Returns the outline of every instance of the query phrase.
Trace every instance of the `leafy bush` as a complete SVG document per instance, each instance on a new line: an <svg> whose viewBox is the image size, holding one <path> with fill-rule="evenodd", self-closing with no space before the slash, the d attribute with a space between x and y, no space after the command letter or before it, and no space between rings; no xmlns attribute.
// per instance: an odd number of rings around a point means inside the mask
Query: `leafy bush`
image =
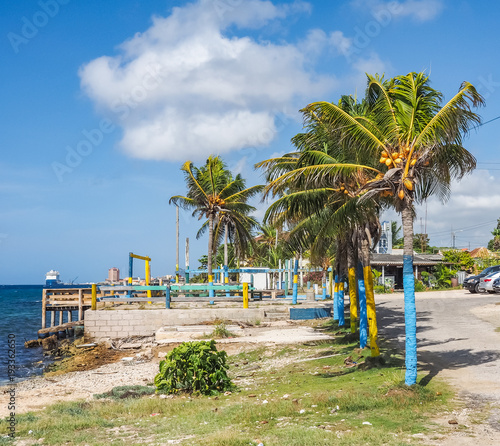
<svg viewBox="0 0 500 446"><path fill-rule="evenodd" d="M214 329L211 335L214 338L226 338L235 337L234 333L230 332L224 322L215 325Z"/></svg>
<svg viewBox="0 0 500 446"><path fill-rule="evenodd" d="M416 281L415 282L415 291L418 292L425 291L426 289L426 288L422 281L418 280Z"/></svg>
<svg viewBox="0 0 500 446"><path fill-rule="evenodd" d="M457 271L449 268L442 264L440 264L435 266L435 275L438 286L442 288L447 288L451 287L451 278L456 276Z"/></svg>
<svg viewBox="0 0 500 446"><path fill-rule="evenodd" d="M207 395L211 395L230 390L234 387L227 373L228 367L226 363L227 355L225 351L217 351L215 340L209 341L185 342L168 353L165 359L160 362L160 371L156 376L154 382L158 392L165 393L189 392Z"/></svg>
<svg viewBox="0 0 500 446"><path fill-rule="evenodd" d="M374 288L374 292L378 294L391 293L393 293L394 290L391 288L386 286L385 288L383 285L375 285Z"/></svg>
<svg viewBox="0 0 500 446"><path fill-rule="evenodd" d="M449 267L453 269L468 271L471 271L474 266L474 260L471 256L469 252L454 249L452 250L443 251L443 257L444 263L448 264Z"/></svg>
<svg viewBox="0 0 500 446"><path fill-rule="evenodd" d="M305 274L303 279L304 283L311 282L311 283L321 285L323 280L323 272L321 271L311 271Z"/></svg>

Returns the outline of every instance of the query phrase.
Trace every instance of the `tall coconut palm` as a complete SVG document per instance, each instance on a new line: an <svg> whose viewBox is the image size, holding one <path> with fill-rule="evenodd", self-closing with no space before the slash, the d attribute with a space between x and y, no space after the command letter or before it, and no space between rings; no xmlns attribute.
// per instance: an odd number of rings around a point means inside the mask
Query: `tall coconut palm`
<svg viewBox="0 0 500 446"><path fill-rule="evenodd" d="M363 119L357 119L336 104L321 102L311 104L305 109L312 119L321 123L333 134L355 146L359 152L372 158L372 162L366 165L359 164L357 168L365 173L367 179L357 193L365 200L371 200L393 206L401 215L404 239L404 284L406 347L406 385L416 384L417 370L416 319L413 267L413 222L415 215L414 205L424 200L433 193L444 199L448 197L451 180L461 178L475 168L475 159L463 146L463 136L474 126L480 123L480 117L471 109L483 105L483 99L471 83L464 82L456 95L443 105L443 97L440 92L431 88L428 76L423 73L410 73L388 80L375 76L368 76L367 101L370 108ZM373 160L378 160L380 168L373 169ZM336 167L337 172L343 168Z"/></svg>
<svg viewBox="0 0 500 446"><path fill-rule="evenodd" d="M217 247L217 243L222 233L222 228L227 227L238 250L243 249L252 238L250 234L251 226L250 222L256 221L248 214L256 209L246 202L261 191L263 187L259 185L246 188L244 179L238 174L234 178L220 157L216 156L210 156L201 168L194 167L191 161L186 161L181 169L184 173L187 189L186 196L177 195L170 198L170 202L183 208L193 210L193 216L198 216L199 220L207 218L196 237L200 237L208 228L208 276L212 278L213 262L213 255Z"/></svg>
<svg viewBox="0 0 500 446"><path fill-rule="evenodd" d="M365 229L358 231L358 225L364 228L368 222L378 223L378 209L370 202L360 202L355 194L372 176L365 168L373 160L363 152L359 152L349 139L321 121L315 113L304 110L306 132L297 135L291 140L300 151L283 157L264 161L256 166L266 168L269 183L266 192L283 196L271 206L266 215L274 219L286 216L290 220L301 221L291 234L299 234L302 230L304 245L311 241L313 251L328 246L328 237L332 238L329 243L337 243L340 239L345 241L340 245L346 248L338 253L337 259L346 258L350 259L348 271L340 271L340 262L336 263L337 277L348 275L350 284L351 312L352 329L355 329L355 322L357 318L356 303L356 265L352 264L354 256L347 257L348 239L352 239L352 234L359 232L364 240L367 236ZM358 256L365 261L360 271L367 283L362 289L367 291L370 326L370 345L373 357L378 355L376 318L369 256ZM337 105L355 119L364 120L368 109L368 102L357 103L352 97L343 96ZM334 303L334 317L338 318L337 307ZM373 162L373 172L377 171L375 162ZM364 168L359 167L360 162L364 163Z"/></svg>

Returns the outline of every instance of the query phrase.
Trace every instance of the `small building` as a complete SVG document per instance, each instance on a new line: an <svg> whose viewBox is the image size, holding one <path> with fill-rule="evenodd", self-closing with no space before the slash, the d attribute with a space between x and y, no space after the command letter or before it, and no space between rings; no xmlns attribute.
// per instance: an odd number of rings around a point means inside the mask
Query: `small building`
<svg viewBox="0 0 500 446"><path fill-rule="evenodd" d="M114 267L108 270L108 275L107 282L116 283L120 281L120 271L118 268Z"/></svg>
<svg viewBox="0 0 500 446"><path fill-rule="evenodd" d="M394 249L391 254L386 254L372 253L371 258L371 266L382 272L382 275L379 280L389 288L399 289L403 288L403 249ZM433 267L441 263L442 259L442 254L414 254L413 262L414 268L414 274L417 279L421 280L421 271L431 272Z"/></svg>
<svg viewBox="0 0 500 446"><path fill-rule="evenodd" d="M392 227L390 221L384 221L381 223L382 231L381 236L379 241L375 247L375 252L379 254L392 254Z"/></svg>

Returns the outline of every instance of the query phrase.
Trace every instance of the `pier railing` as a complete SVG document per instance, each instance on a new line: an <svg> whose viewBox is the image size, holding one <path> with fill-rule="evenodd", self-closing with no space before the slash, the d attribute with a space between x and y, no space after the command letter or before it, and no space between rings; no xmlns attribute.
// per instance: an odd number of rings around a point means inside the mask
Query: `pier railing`
<svg viewBox="0 0 500 446"><path fill-rule="evenodd" d="M96 310L98 302L118 304L141 303L164 303L168 310L171 306L172 298L185 300L190 302L197 301L235 301L240 298L243 302L243 308L248 308L249 299L262 298L262 290L256 290L246 283L236 285L218 284L214 285L204 284L170 284L159 286L98 286L94 284L91 288L48 288L43 290L42 301L42 329L47 326L47 312L51 313L50 327L56 326L56 314L59 314L59 326L65 322L63 312L67 312L66 322L73 322L73 312L77 312L79 321L83 320L85 310L90 309Z"/></svg>
<svg viewBox="0 0 500 446"><path fill-rule="evenodd" d="M170 309L170 305L173 297L186 297L186 301L227 300L233 301L240 296L243 301L243 307L248 309L248 300L253 297L254 289L246 283L239 285L229 285L189 284L185 285L171 284L160 286L103 286L99 287L102 296L98 299L102 302L121 303L132 303L143 302L147 303L160 302L165 302L166 309ZM97 291L96 289L95 305L91 308L95 309L97 302Z"/></svg>

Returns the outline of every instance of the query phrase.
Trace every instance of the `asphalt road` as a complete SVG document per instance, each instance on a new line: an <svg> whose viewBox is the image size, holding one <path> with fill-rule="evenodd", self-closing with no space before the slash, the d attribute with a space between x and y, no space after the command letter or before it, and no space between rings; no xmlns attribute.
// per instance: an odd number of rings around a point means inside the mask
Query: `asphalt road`
<svg viewBox="0 0 500 446"><path fill-rule="evenodd" d="M416 299L417 315L418 356L420 370L429 372L424 380L429 381L438 376L444 378L462 392L477 395L500 404L500 332L495 331L500 325L500 295L480 294L473 294L463 290L454 291L417 293ZM377 317L380 335L387 339L396 340L404 346L404 331L403 296L401 292L388 295L376 295Z"/></svg>

